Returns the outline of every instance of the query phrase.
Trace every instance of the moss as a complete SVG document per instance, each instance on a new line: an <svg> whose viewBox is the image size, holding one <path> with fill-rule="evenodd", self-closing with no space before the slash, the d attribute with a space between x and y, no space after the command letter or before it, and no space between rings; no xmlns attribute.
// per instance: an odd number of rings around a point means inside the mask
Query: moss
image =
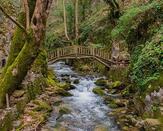
<svg viewBox="0 0 163 131"><path fill-rule="evenodd" d="M39 74L39 73L43 75L45 77L47 77L47 53L45 49L42 49L34 62L31 69L33 69L31 70L37 74Z"/></svg>
<svg viewBox="0 0 163 131"><path fill-rule="evenodd" d="M22 114L24 111L26 105L28 101L26 97L23 97L25 98L21 100L16 103L16 108L19 114Z"/></svg>
<svg viewBox="0 0 163 131"><path fill-rule="evenodd" d="M73 95L67 91L63 90L65 89L60 88L56 88L55 94L56 93L58 95L66 97L69 97Z"/></svg>
<svg viewBox="0 0 163 131"><path fill-rule="evenodd" d="M68 83L61 83L63 84L58 84L59 87L65 90L70 90L70 84Z"/></svg>
<svg viewBox="0 0 163 131"><path fill-rule="evenodd" d="M100 87L97 87L93 89L93 92L98 95L100 96L104 96L105 93L104 92Z"/></svg>
<svg viewBox="0 0 163 131"><path fill-rule="evenodd" d="M122 85L122 82L118 81L116 81L112 83L112 88L116 88Z"/></svg>
<svg viewBox="0 0 163 131"><path fill-rule="evenodd" d="M17 27L13 37L12 42L10 48L10 53L8 58L7 63L4 69L3 74L3 76L6 72L8 67L14 62L15 58L16 58L23 47L25 43L25 34L23 30L18 27ZM20 12L18 18L19 23L20 23L25 26L25 14L24 12Z"/></svg>
<svg viewBox="0 0 163 131"><path fill-rule="evenodd" d="M144 5L131 8L126 11L119 19L118 24L113 30L111 34L113 38L122 37L123 39L123 37L128 35L129 31L131 28L135 28L135 27L140 21L141 20L137 18L142 15L139 14L143 13L147 13L145 12L152 9L156 10L157 13L157 9L159 9L162 5L163 3L162 2L152 1L154 2L150 3Z"/></svg>
<svg viewBox="0 0 163 131"><path fill-rule="evenodd" d="M95 84L98 86L107 86L107 80L106 80L102 78L101 78L97 80L96 80Z"/></svg>
<svg viewBox="0 0 163 131"><path fill-rule="evenodd" d="M48 112L52 111L52 109L50 105L46 102L41 100L35 100L32 102L38 106L33 110L36 111L44 111Z"/></svg>
<svg viewBox="0 0 163 131"><path fill-rule="evenodd" d="M36 98L37 95L41 94L45 87L46 89L47 85L46 81L44 77L39 77L41 78L37 78L34 82L29 83L27 86L27 91L28 99L30 100Z"/></svg>
<svg viewBox="0 0 163 131"><path fill-rule="evenodd" d="M7 131L12 130L12 116L10 112L8 112L4 119L3 120L2 122L0 119L0 131Z"/></svg>
<svg viewBox="0 0 163 131"><path fill-rule="evenodd" d="M70 109L69 109L66 107L60 107L59 112L60 117L61 116L65 114L69 114L71 112Z"/></svg>

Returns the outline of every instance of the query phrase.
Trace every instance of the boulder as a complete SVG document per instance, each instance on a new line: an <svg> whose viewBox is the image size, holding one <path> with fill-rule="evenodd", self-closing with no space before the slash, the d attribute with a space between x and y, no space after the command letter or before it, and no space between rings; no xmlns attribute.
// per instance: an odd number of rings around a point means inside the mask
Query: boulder
<svg viewBox="0 0 163 131"><path fill-rule="evenodd" d="M125 107L127 104L125 100L117 99L114 101L117 106L120 107Z"/></svg>
<svg viewBox="0 0 163 131"><path fill-rule="evenodd" d="M100 87L97 87L92 90L95 94L96 94L100 96L104 96L105 93L104 92Z"/></svg>
<svg viewBox="0 0 163 131"><path fill-rule="evenodd" d="M65 114L69 114L71 112L70 109L69 109L66 107L60 107L59 111L59 115L61 115L61 116Z"/></svg>
<svg viewBox="0 0 163 131"><path fill-rule="evenodd" d="M80 80L79 82L79 79L76 79L72 82L75 84L79 84Z"/></svg>
<svg viewBox="0 0 163 131"><path fill-rule="evenodd" d="M67 91L63 90L65 89L59 88L58 88L55 93L58 95L66 97L69 97L73 95Z"/></svg>
<svg viewBox="0 0 163 131"><path fill-rule="evenodd" d="M161 125L160 121L158 119L148 118L144 120L144 125L148 127L152 127Z"/></svg>
<svg viewBox="0 0 163 131"><path fill-rule="evenodd" d="M94 130L95 131L109 131L105 126L101 125L97 125Z"/></svg>
<svg viewBox="0 0 163 131"><path fill-rule="evenodd" d="M95 84L98 86L107 86L108 84L107 85L107 80L106 80L102 78L101 78L97 80L96 80Z"/></svg>
<svg viewBox="0 0 163 131"><path fill-rule="evenodd" d="M23 90L15 90L13 94L11 95L15 98L19 98L22 97L25 93L25 91Z"/></svg>

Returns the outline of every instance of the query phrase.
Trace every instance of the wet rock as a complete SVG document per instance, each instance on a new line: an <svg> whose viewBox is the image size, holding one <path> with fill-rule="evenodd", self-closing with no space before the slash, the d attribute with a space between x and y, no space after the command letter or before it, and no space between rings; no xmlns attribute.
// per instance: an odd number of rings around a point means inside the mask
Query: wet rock
<svg viewBox="0 0 163 131"><path fill-rule="evenodd" d="M76 86L72 85L70 85L70 90L76 89Z"/></svg>
<svg viewBox="0 0 163 131"><path fill-rule="evenodd" d="M65 83L63 84L59 84L59 87L67 91L70 90L70 84L69 83Z"/></svg>
<svg viewBox="0 0 163 131"><path fill-rule="evenodd" d="M59 106L62 102L62 100L57 100L52 104L55 106Z"/></svg>
<svg viewBox="0 0 163 131"><path fill-rule="evenodd" d="M18 98L22 97L25 93L25 91L23 90L18 90L14 91L14 93L12 95L13 97Z"/></svg>
<svg viewBox="0 0 163 131"><path fill-rule="evenodd" d="M112 108L118 108L118 107L114 102L110 102L109 107Z"/></svg>
<svg viewBox="0 0 163 131"><path fill-rule="evenodd" d="M80 80L79 82L79 79L76 79L72 82L75 84L79 84Z"/></svg>
<svg viewBox="0 0 163 131"><path fill-rule="evenodd" d="M102 78L101 78L99 79L94 83L98 86L108 86L107 82L108 81Z"/></svg>
<svg viewBox="0 0 163 131"><path fill-rule="evenodd" d="M59 128L54 128L54 131L68 131L66 128L62 127L57 127Z"/></svg>
<svg viewBox="0 0 163 131"><path fill-rule="evenodd" d="M113 102L113 98L110 96L105 96L104 99L105 104L109 104L112 100Z"/></svg>
<svg viewBox="0 0 163 131"><path fill-rule="evenodd" d="M68 97L72 96L72 94L67 91L63 90L65 89L59 88L58 88L55 93L58 95Z"/></svg>
<svg viewBox="0 0 163 131"><path fill-rule="evenodd" d="M99 125L95 127L94 131L109 131L106 127L102 125Z"/></svg>
<svg viewBox="0 0 163 131"><path fill-rule="evenodd" d="M100 96L104 96L105 93L104 92L100 87L97 87L92 90L95 94L96 94Z"/></svg>
<svg viewBox="0 0 163 131"><path fill-rule="evenodd" d="M67 74L61 74L61 77L69 77L71 75Z"/></svg>

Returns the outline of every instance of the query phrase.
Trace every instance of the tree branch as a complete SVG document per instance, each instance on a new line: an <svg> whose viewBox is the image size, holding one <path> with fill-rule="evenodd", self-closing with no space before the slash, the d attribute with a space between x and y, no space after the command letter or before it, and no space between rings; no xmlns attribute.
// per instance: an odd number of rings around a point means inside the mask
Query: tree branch
<svg viewBox="0 0 163 131"><path fill-rule="evenodd" d="M18 22L11 17L4 9L0 4L0 9L4 15L8 18L21 29L26 33L24 34L28 34L25 28L23 27L25 26L23 26Z"/></svg>
<svg viewBox="0 0 163 131"><path fill-rule="evenodd" d="M26 28L28 31L30 24L30 20L29 9L28 0L24 0L23 3L24 1L24 6L26 14Z"/></svg>

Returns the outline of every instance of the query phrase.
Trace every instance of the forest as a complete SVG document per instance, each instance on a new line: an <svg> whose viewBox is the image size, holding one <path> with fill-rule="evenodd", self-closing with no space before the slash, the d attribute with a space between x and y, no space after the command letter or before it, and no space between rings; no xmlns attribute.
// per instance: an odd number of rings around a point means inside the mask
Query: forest
<svg viewBox="0 0 163 131"><path fill-rule="evenodd" d="M0 0L0 131L163 131L163 0Z"/></svg>

